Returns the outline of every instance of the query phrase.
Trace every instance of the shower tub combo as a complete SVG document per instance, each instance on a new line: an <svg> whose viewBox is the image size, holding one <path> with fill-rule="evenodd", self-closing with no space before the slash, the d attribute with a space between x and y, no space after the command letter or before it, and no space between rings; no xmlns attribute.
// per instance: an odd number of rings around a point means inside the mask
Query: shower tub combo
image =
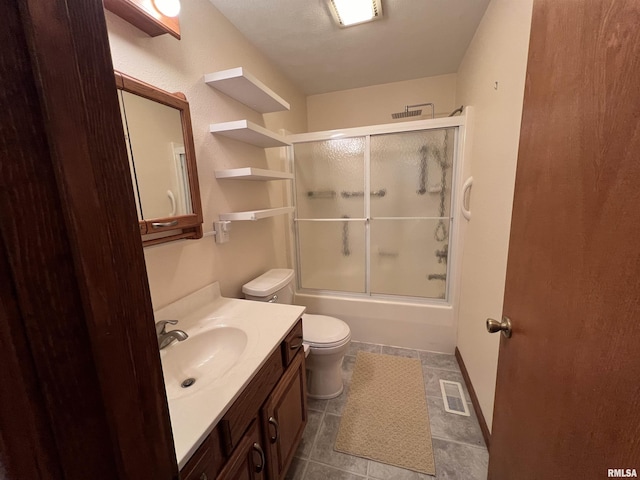
<svg viewBox="0 0 640 480"><path fill-rule="evenodd" d="M293 193L295 207L293 236L297 283L295 303L307 306L310 312L339 317L349 324L355 340L451 353L455 348L458 282L465 221L459 213L464 209L463 169L470 111L468 107L461 116L294 135L288 137L293 144L290 151L295 175Z"/></svg>

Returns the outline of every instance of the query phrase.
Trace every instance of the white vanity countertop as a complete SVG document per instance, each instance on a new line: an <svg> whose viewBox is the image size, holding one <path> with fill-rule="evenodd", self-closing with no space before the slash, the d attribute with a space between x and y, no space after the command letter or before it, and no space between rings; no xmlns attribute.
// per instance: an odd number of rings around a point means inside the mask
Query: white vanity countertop
<svg viewBox="0 0 640 480"><path fill-rule="evenodd" d="M175 319L180 321L176 326L167 326L167 330L180 329L191 335L214 326L231 326L243 329L248 335L247 346L235 365L219 379L196 390L168 400L175 447L179 468L183 468L190 458L273 352L277 349L287 333L304 311L305 307L226 298L220 296L219 284L216 282L155 312L155 321ZM161 351L161 357L167 353L174 345L170 345ZM180 347L189 345L187 339Z"/></svg>

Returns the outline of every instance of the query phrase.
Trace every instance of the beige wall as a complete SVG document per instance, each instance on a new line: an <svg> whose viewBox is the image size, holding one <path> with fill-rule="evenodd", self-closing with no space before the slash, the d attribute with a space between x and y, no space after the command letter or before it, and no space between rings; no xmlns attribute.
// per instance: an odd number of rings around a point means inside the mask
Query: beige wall
<svg viewBox="0 0 640 480"><path fill-rule="evenodd" d="M471 147L471 173L474 178L471 197L472 218L467 227L462 272L457 344L466 365L484 415L490 428L492 422L499 340L499 336L486 334L485 325L486 317L501 318L513 195L524 89L532 6L533 0L492 0L458 71L456 100L458 104L471 105L475 108L474 132Z"/></svg>
<svg viewBox="0 0 640 480"><path fill-rule="evenodd" d="M190 104L204 215L205 232L213 230L212 222L218 218L218 213L280 206L286 203L284 182L216 181L214 173L216 169L250 166L265 168L284 168L284 154L278 149L264 150L222 137L215 137L207 131L210 123L246 119L261 124L274 131L282 129L297 133L306 131L306 97L286 78L219 13L208 0L189 0L182 3L181 22L182 40L178 41L168 35L151 38L118 17L107 12L107 18L114 68L165 90L185 92ZM233 222L230 243L217 245L211 235L200 240L176 242L144 249L154 308L163 306L216 280L220 281L223 295L240 297L242 284L269 268L286 266L288 261L284 240L287 228L285 216L253 222ZM291 111L262 115L206 85L203 81L203 74L242 65L291 104Z"/></svg>
<svg viewBox="0 0 640 480"><path fill-rule="evenodd" d="M424 108L421 116L410 117L403 120L393 120L390 114L403 111L406 105L434 102L436 116L445 116L455 109L456 81L456 74L444 75L346 90L315 95L307 97L308 127L310 132L391 123L400 121L424 119L430 117L430 108Z"/></svg>

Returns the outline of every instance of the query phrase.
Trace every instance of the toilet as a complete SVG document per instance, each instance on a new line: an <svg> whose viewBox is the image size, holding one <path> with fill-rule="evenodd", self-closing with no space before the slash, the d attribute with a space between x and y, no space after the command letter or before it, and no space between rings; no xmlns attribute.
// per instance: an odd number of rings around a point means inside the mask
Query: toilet
<svg viewBox="0 0 640 480"><path fill-rule="evenodd" d="M303 314L303 343L308 354L306 359L307 389L309 398L324 399L336 398L343 392L343 384L341 372L343 358L349 346L351 338L350 328L345 322L334 317L311 314ZM294 272L290 269L272 269L243 286L243 292L246 299L272 303L293 304L293 284Z"/></svg>

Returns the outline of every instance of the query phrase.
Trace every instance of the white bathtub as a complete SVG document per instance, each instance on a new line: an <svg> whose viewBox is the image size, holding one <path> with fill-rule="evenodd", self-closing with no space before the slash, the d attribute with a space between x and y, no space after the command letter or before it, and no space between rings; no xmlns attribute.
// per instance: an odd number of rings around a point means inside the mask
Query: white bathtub
<svg viewBox="0 0 640 480"><path fill-rule="evenodd" d="M413 301L405 299L397 300L390 298L341 296L321 293L297 292L295 296L295 304L307 306L307 312L332 316L342 319L351 327L352 340L356 341L374 343L453 354L456 343L456 325L453 306L443 302Z"/></svg>

